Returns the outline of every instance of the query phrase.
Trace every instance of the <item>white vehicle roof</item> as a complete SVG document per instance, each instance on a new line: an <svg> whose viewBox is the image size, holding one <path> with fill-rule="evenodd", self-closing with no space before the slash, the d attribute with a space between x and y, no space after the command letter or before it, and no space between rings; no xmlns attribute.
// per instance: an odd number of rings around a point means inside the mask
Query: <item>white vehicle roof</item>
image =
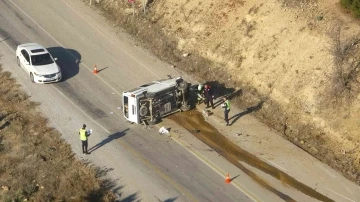
<svg viewBox="0 0 360 202"><path fill-rule="evenodd" d="M176 86L177 84L177 80L181 79L181 77L177 77L179 78L166 79L155 81L151 82L153 83L146 84L136 88L132 89L128 91L124 92L124 94L133 94L136 96L141 94L146 91L148 92L146 93L153 93L160 92L160 91L168 89L170 87Z"/></svg>
<svg viewBox="0 0 360 202"><path fill-rule="evenodd" d="M21 48L25 48L30 54L31 55L37 55L47 53L49 52L42 46L36 43L25 43L27 44L22 44L17 47Z"/></svg>

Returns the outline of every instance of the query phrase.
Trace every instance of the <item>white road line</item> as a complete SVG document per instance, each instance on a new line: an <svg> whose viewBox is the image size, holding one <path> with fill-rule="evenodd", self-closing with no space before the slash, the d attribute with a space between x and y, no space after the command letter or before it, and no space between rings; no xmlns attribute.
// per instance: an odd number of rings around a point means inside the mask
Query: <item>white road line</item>
<svg viewBox="0 0 360 202"><path fill-rule="evenodd" d="M266 159L266 158L260 156L258 156L271 164L284 172L286 172L288 171L284 168L278 165L271 161Z"/></svg>
<svg viewBox="0 0 360 202"><path fill-rule="evenodd" d="M328 174L332 176L330 177L336 178L336 175L335 175L330 171L328 169L324 168L324 166L318 163L315 165L320 168Z"/></svg>
<svg viewBox="0 0 360 202"><path fill-rule="evenodd" d="M57 40L50 34L39 24L34 20L24 11L17 5L11 0L9 0L10 2L11 3L27 17L36 25L47 35L52 39L58 44L62 47L64 47L64 45L62 44ZM96 77L98 78L103 82L110 88L119 95L121 96L123 95L119 92L107 82L99 76ZM92 72L91 68L85 64L84 63L80 63L80 65L84 66L87 69L91 72ZM69 54L75 59L77 59L73 54L66 49L64 50Z"/></svg>
<svg viewBox="0 0 360 202"><path fill-rule="evenodd" d="M267 160L268 162L278 168L284 172L287 172L287 170L280 166L271 161Z"/></svg>
<svg viewBox="0 0 360 202"><path fill-rule="evenodd" d="M330 189L326 188L324 188L344 198L350 201L355 202L355 201L340 194Z"/></svg>
<svg viewBox="0 0 360 202"><path fill-rule="evenodd" d="M150 69L144 64L138 60L131 54L130 54L126 51L122 47L115 44L113 40L109 39L102 31L90 22L78 12L73 8L66 2L63 0L61 1L67 6L75 13L80 17L87 23L97 31L106 39L116 47L123 51L123 52L135 61L138 62L138 63L152 74L158 78L162 78L159 76Z"/></svg>
<svg viewBox="0 0 360 202"><path fill-rule="evenodd" d="M353 193L354 192L350 191L349 187L346 185L345 184L345 183L341 183L343 187L345 187L349 193ZM359 190L357 191L360 191L360 187L359 186L355 187Z"/></svg>
<svg viewBox="0 0 360 202"><path fill-rule="evenodd" d="M6 41L2 41L3 45L4 44L11 50L15 53L15 51L10 47L11 46L7 44Z"/></svg>
<svg viewBox="0 0 360 202"><path fill-rule="evenodd" d="M171 135L170 136L174 141L182 147L184 148L194 156L202 162L209 167L218 174L223 177L228 173L222 170L222 169L215 165L211 162L205 157L196 151L190 148L192 147L183 141L176 135L170 132ZM230 183L234 186L248 197L254 201L256 202L260 202L261 200L258 198L257 198L255 194L241 185L233 181ZM159 125L155 126L159 129L161 128L161 125Z"/></svg>

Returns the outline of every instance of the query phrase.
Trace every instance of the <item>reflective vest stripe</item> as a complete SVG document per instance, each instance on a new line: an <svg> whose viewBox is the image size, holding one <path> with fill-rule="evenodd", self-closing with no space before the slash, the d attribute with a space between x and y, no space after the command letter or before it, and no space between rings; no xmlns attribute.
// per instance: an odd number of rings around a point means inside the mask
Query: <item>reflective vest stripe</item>
<svg viewBox="0 0 360 202"><path fill-rule="evenodd" d="M82 129L80 129L80 140L82 141L86 141L87 139L86 134L86 130Z"/></svg>
<svg viewBox="0 0 360 202"><path fill-rule="evenodd" d="M227 108L225 109L230 110L230 104L229 100L227 100L225 101L226 107Z"/></svg>

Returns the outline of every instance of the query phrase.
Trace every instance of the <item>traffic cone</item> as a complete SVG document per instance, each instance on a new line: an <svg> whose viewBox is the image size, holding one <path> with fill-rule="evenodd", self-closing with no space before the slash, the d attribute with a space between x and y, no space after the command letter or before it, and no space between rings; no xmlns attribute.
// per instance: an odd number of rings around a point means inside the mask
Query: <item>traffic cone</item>
<svg viewBox="0 0 360 202"><path fill-rule="evenodd" d="M96 64L93 71L93 74L97 74L98 72Z"/></svg>
<svg viewBox="0 0 360 202"><path fill-rule="evenodd" d="M225 181L226 183L230 183L231 181L229 174L227 174Z"/></svg>

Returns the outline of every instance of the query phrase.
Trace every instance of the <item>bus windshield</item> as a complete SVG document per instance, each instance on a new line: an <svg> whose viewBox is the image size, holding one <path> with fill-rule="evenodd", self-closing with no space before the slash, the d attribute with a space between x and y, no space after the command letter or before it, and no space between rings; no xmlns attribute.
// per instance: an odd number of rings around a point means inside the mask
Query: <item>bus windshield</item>
<svg viewBox="0 0 360 202"><path fill-rule="evenodd" d="M128 97L127 96L123 96L123 112L126 118L129 118L128 109Z"/></svg>

